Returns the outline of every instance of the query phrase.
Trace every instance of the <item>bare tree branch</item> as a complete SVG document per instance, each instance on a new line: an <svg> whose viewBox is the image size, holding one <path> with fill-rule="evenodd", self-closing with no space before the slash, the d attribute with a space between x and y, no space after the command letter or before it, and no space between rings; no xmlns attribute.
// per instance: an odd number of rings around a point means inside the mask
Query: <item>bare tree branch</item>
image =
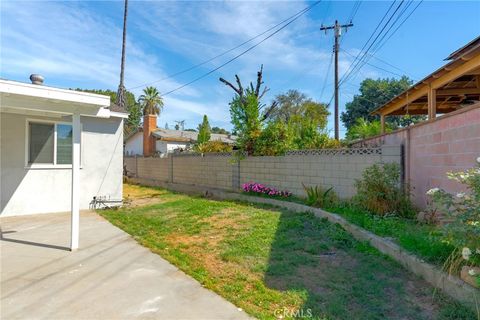
<svg viewBox="0 0 480 320"><path fill-rule="evenodd" d="M236 74L235 76L237 84L238 84L238 90L237 94L238 93L240 97L243 97L243 88L241 82L241 81L238 75Z"/></svg>
<svg viewBox="0 0 480 320"><path fill-rule="evenodd" d="M228 81L222 78L219 78L219 82L220 81L226 85L232 88L237 94L241 96L242 94L243 88L242 91L240 91L241 87L240 89L237 88L232 84Z"/></svg>
<svg viewBox="0 0 480 320"><path fill-rule="evenodd" d="M258 98L259 96L260 87L263 82L262 83L263 69L263 64L262 64L260 69L261 70L257 72L257 82L255 90L255 94Z"/></svg>
<svg viewBox="0 0 480 320"><path fill-rule="evenodd" d="M265 86L262 93L258 96L259 101L265 94L267 92L270 90L269 88Z"/></svg>
<svg viewBox="0 0 480 320"><path fill-rule="evenodd" d="M265 121L270 115L272 111L276 108L277 104L277 103L278 102L274 101L264 114L262 117L261 122Z"/></svg>

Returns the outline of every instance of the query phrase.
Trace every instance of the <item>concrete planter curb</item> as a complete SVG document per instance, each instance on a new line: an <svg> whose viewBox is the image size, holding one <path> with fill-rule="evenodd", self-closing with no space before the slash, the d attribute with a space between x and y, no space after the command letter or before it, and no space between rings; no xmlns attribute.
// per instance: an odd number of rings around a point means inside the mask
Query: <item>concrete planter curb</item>
<svg viewBox="0 0 480 320"><path fill-rule="evenodd" d="M320 218L327 218L330 222L339 224L355 238L360 241L367 241L370 245L399 263L414 274L421 277L434 287L442 290L445 294L477 311L477 306L480 306L480 290L469 285L456 276L451 275L409 253L398 245L390 240L376 235L349 222L341 216L319 209L296 203L273 199L250 196L244 194L229 192L217 189L193 185L188 185L162 182L157 180L137 178L129 179L130 182L151 186L159 186L170 190L190 194L199 195L207 195L210 197L221 200L238 200L253 203L267 204L287 209L296 212L310 212Z"/></svg>

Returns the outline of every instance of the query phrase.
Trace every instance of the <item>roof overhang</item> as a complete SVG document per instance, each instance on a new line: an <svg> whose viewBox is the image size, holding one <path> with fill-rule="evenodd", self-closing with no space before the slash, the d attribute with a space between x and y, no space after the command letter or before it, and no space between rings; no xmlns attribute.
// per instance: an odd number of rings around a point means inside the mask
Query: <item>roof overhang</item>
<svg viewBox="0 0 480 320"><path fill-rule="evenodd" d="M14 81L4 80L0 80L0 111L2 112L60 117L77 113L86 116L105 118L116 117L127 118L128 114L110 111L110 97L96 94L56 88L40 85L28 84Z"/></svg>
<svg viewBox="0 0 480 320"><path fill-rule="evenodd" d="M370 113L386 116L388 115L423 114L428 114L428 99L429 91L435 90L436 113L448 113L480 100L480 37L466 45L448 57L453 60L418 82L402 93L398 95L385 104L374 110Z"/></svg>

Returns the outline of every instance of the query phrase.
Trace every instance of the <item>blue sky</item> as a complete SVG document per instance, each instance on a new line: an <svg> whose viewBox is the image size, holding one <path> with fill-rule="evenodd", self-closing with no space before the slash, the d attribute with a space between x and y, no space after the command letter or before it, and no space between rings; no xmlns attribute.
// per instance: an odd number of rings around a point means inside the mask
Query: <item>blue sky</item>
<svg viewBox="0 0 480 320"><path fill-rule="evenodd" d="M144 84L152 82L163 93L188 82L216 67L248 47L248 45L176 78L155 82L170 74L204 61L262 32L312 3L304 1L177 1L129 1L126 70L126 89L141 86L132 90L138 97ZM59 1L47 2L6 1L0 2L1 14L0 77L8 79L27 82L30 73L39 73L45 76L47 85L61 87L109 89L117 90L119 78L123 9L123 2L114 1L66 2ZM197 127L203 114L207 114L212 126L231 128L228 104L234 92L219 82L218 77L234 80L234 74L238 74L244 82L254 81L259 65L264 64L264 82L271 89L264 99L264 103L270 103L274 96L289 89L298 89L318 101L329 102L333 91L333 75L330 71L322 97L321 92L331 56L333 36L319 31L320 24L332 24L335 19L345 23L351 14L355 1L323 1L300 19L237 60L196 83L165 97L165 108L157 124L163 127L167 121L172 128L175 120L185 120L187 128ZM443 60L448 54L480 34L480 1L424 1L409 19L369 62L395 73L405 73L417 81L443 64ZM363 1L353 21L354 25L343 37L341 48L353 55L357 54L392 2ZM357 92L360 81L366 77L392 77L393 75L366 64L358 74L341 88L340 110ZM340 53L340 74L344 73L353 60L347 53ZM334 127L332 116L328 128Z"/></svg>

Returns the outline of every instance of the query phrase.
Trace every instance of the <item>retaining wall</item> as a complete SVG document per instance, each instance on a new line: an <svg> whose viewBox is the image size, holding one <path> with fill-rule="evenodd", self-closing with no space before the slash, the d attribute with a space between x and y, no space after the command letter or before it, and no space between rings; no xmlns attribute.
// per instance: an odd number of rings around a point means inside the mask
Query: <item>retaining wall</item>
<svg viewBox="0 0 480 320"><path fill-rule="evenodd" d="M166 182L211 187L233 191L238 191L243 183L252 182L258 182L278 189L291 191L294 195L305 196L302 184L309 185L319 185L326 188L333 187L339 198L349 198L355 194L355 180L360 178L365 168L375 163L386 162L393 162L401 164L401 146L386 146L376 148L334 149L303 151L293 151L284 156L269 157L248 157L240 160L236 159L230 154L174 154L166 158L159 158L125 157L125 165L129 175L138 178L151 179Z"/></svg>

